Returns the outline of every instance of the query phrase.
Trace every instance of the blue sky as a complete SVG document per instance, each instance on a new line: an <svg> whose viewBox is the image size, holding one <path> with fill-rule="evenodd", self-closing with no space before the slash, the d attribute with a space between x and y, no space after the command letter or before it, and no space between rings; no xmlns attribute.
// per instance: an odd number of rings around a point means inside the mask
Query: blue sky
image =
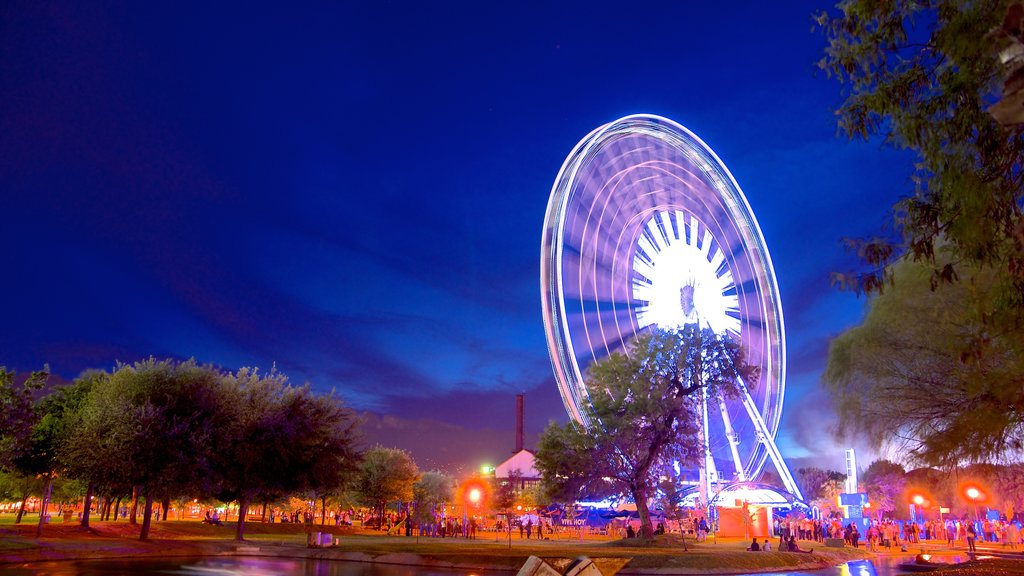
<svg viewBox="0 0 1024 576"><path fill-rule="evenodd" d="M275 365L296 382L339 392L355 409L368 412L367 438L410 448L424 467L457 467L503 458L512 449L514 394L527 393L527 430L535 435L551 419L566 420L551 372L540 313L539 246L548 193L565 155L593 128L630 113L662 114L688 127L717 152L747 195L775 262L789 338L789 388L779 443L789 460L841 466L841 448L825 435L831 416L818 385L829 338L859 321L864 302L829 287L829 273L853 264L839 240L882 231L894 200L910 191L911 158L872 142L850 142L837 134L833 111L841 101L839 86L816 70L824 39L812 30L812 16L824 3L579 2L453 3L360 2L295 6L123 3L10 2L0 7L0 197L3 205L0 364L26 371L48 363L60 378L146 356L191 358L228 368Z"/></svg>

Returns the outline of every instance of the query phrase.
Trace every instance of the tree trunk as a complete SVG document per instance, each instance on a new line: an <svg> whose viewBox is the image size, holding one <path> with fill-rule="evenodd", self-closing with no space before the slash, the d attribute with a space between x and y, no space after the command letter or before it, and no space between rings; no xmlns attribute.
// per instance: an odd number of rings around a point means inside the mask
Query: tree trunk
<svg viewBox="0 0 1024 576"><path fill-rule="evenodd" d="M325 525L326 519L326 503L327 497L323 496L321 500L322 500L322 511L321 526Z"/></svg>
<svg viewBox="0 0 1024 576"><path fill-rule="evenodd" d="M89 528L89 522L92 503L93 498L94 484L90 482L88 485L86 494L84 500L81 524L82 528Z"/></svg>
<svg viewBox="0 0 1024 576"><path fill-rule="evenodd" d="M23 497L15 520L15 524L20 524L25 511L25 509L28 497L29 497L27 493Z"/></svg>
<svg viewBox="0 0 1024 576"><path fill-rule="evenodd" d="M161 505L162 507L162 521L167 521L168 514L170 506L170 497L165 497L162 501Z"/></svg>
<svg viewBox="0 0 1024 576"><path fill-rule="evenodd" d="M235 541L244 541L244 522L249 506L248 499L244 496L239 498L238 502L239 506L239 516L236 527L236 532Z"/></svg>
<svg viewBox="0 0 1024 576"><path fill-rule="evenodd" d="M266 519L267 503L263 502L262 506L261 517L261 522L265 523Z"/></svg>
<svg viewBox="0 0 1024 576"><path fill-rule="evenodd" d="M113 512L114 512L114 521L116 522L119 515L120 507L120 503L123 497L119 495L116 499Z"/></svg>
<svg viewBox="0 0 1024 576"><path fill-rule="evenodd" d="M147 493L145 496L145 501L143 515L143 520L140 532L139 540L144 541L148 540L151 523L153 508L153 497Z"/></svg>
<svg viewBox="0 0 1024 576"><path fill-rule="evenodd" d="M645 491L635 487L632 491L632 495L636 504L640 522L640 536L645 539L649 540L653 538L653 528L648 507L646 495Z"/></svg>
<svg viewBox="0 0 1024 576"><path fill-rule="evenodd" d="M40 517L36 532L36 538L40 537L42 534L42 528L45 521L52 489L52 485L53 479L52 475L48 473L46 476L46 486L44 490L40 508Z"/></svg>
<svg viewBox="0 0 1024 576"><path fill-rule="evenodd" d="M130 515L130 525L137 525L137 515L138 501L140 494L139 487L135 486L132 492L132 501Z"/></svg>

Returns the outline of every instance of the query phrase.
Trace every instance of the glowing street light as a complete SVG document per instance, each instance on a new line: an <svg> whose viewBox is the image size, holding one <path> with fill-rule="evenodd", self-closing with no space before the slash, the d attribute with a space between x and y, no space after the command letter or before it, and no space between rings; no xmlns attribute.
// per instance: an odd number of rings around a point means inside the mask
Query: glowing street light
<svg viewBox="0 0 1024 576"><path fill-rule="evenodd" d="M978 500L984 499L984 493L975 486L969 486L965 491L965 493L972 502L974 507L976 521L980 521L980 516L978 510Z"/></svg>
<svg viewBox="0 0 1024 576"><path fill-rule="evenodd" d="M469 499L474 505L479 504L482 495L480 489L474 488L470 490L468 495Z"/></svg>

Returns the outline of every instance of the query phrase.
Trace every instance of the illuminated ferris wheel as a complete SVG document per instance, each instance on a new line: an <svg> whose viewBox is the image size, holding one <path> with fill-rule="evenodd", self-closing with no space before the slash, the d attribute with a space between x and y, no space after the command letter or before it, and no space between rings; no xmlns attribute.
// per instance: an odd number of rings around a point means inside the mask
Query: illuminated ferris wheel
<svg viewBox="0 0 1024 576"><path fill-rule="evenodd" d="M760 230L740 187L712 150L690 131L667 118L633 114L593 130L570 153L557 176L547 208L541 254L542 303L547 340L558 387L571 418L589 426L583 406L590 402L583 375L590 364L620 349L645 329L693 324L739 340L750 363L761 368L758 382L739 382L744 392L738 400L704 399L702 410L705 452L701 470L708 483L754 480L771 458L787 490L799 497L799 491L773 440L779 426L785 386L785 348L783 319L774 271Z"/></svg>

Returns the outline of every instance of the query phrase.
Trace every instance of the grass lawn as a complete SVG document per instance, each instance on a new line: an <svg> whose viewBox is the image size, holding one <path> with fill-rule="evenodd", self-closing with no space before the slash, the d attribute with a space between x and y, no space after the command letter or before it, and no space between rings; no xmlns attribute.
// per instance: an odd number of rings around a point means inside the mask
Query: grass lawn
<svg viewBox="0 0 1024 576"><path fill-rule="evenodd" d="M697 543L687 540L688 551L684 551L679 541L663 537L648 546L630 540L580 539L558 534L551 540L521 540L516 533L510 544L505 534L483 533L477 540L387 536L379 532L355 528L312 525L246 523L245 542L234 542L235 525L211 526L195 521L154 522L148 542L138 541L139 528L123 520L116 522L93 522L89 529L83 529L74 522L63 523L59 518L44 526L43 538L36 539L34 535L37 518L27 517L21 525L15 526L11 515L0 515L0 562L10 562L132 556L184 556L238 554L303 557L434 566L450 566L518 570L529 556L534 555L555 562L588 555L608 575L621 568L623 572L668 571L679 573L739 573L819 568L870 556L862 550L826 548L813 544L814 554L770 552L762 553L745 552L746 540L720 538L717 542ZM339 539L339 545L326 548L310 548L306 546L308 530L329 532Z"/></svg>

